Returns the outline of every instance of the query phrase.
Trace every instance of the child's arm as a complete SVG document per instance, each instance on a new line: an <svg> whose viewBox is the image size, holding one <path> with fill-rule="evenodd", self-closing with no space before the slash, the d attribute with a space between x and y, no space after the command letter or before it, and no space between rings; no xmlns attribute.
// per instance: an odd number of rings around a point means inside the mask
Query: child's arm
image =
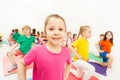
<svg viewBox="0 0 120 80"><path fill-rule="evenodd" d="M26 67L24 62L23 59L21 59L18 64L17 72L18 78L18 80L26 80Z"/></svg>
<svg viewBox="0 0 120 80"><path fill-rule="evenodd" d="M78 59L82 59L82 56L79 55L74 48L70 45L68 47L72 53L76 54L75 55Z"/></svg>
<svg viewBox="0 0 120 80"><path fill-rule="evenodd" d="M64 77L64 80L67 80L70 72L71 64L66 64L65 71L64 75L65 73Z"/></svg>
<svg viewBox="0 0 120 80"><path fill-rule="evenodd" d="M17 46L18 48L19 44L17 42L11 50L12 52Z"/></svg>
<svg viewBox="0 0 120 80"><path fill-rule="evenodd" d="M100 51L100 53L104 51L100 50L100 46L97 42L95 45L95 46L99 53Z"/></svg>

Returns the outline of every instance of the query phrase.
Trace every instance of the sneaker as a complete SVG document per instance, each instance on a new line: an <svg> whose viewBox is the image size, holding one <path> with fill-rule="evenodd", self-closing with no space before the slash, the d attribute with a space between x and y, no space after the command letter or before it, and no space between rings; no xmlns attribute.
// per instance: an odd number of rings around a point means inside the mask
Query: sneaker
<svg viewBox="0 0 120 80"><path fill-rule="evenodd" d="M12 66L9 70L8 68L8 73L9 73L16 69L18 67L16 66Z"/></svg>

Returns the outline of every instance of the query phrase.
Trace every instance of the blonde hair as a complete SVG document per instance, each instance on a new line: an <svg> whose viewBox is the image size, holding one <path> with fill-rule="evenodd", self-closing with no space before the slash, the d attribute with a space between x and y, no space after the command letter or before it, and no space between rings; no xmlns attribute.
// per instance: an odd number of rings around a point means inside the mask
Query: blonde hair
<svg viewBox="0 0 120 80"><path fill-rule="evenodd" d="M90 28L90 26L86 25L82 26L81 25L77 38L78 39L81 34L82 36L82 32L83 32L88 28Z"/></svg>
<svg viewBox="0 0 120 80"><path fill-rule="evenodd" d="M64 23L65 27L65 32L66 30L66 26L64 18L60 16L57 14L52 14L48 16L45 21L44 26L44 31L46 35L46 27L48 23L48 22L50 19L51 18L61 19Z"/></svg>
<svg viewBox="0 0 120 80"><path fill-rule="evenodd" d="M27 25L24 25L22 28L22 32L26 29L28 29L31 35L31 27Z"/></svg>

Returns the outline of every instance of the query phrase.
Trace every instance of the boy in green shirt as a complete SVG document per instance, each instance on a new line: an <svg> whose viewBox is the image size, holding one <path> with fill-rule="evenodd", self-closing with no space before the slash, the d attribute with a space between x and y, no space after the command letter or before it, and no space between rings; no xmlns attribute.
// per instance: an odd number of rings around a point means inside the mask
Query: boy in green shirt
<svg viewBox="0 0 120 80"><path fill-rule="evenodd" d="M31 49L32 45L33 42L34 44L35 40L34 36L31 36L31 28L29 26L25 25L25 27L24 25L22 29L23 35L21 35L18 39L16 44L11 51L7 53L8 58L12 64L12 67L8 69L8 72L10 72L17 68L17 65L13 56L22 55L22 58L26 53L27 55L27 52ZM16 49L16 47L18 47L20 45L19 49Z"/></svg>

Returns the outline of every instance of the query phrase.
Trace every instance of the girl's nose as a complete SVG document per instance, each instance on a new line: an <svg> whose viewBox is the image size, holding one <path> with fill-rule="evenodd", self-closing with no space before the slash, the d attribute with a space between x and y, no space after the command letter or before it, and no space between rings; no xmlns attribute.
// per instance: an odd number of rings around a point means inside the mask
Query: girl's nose
<svg viewBox="0 0 120 80"><path fill-rule="evenodd" d="M59 31L57 30L55 30L54 34L59 34Z"/></svg>

